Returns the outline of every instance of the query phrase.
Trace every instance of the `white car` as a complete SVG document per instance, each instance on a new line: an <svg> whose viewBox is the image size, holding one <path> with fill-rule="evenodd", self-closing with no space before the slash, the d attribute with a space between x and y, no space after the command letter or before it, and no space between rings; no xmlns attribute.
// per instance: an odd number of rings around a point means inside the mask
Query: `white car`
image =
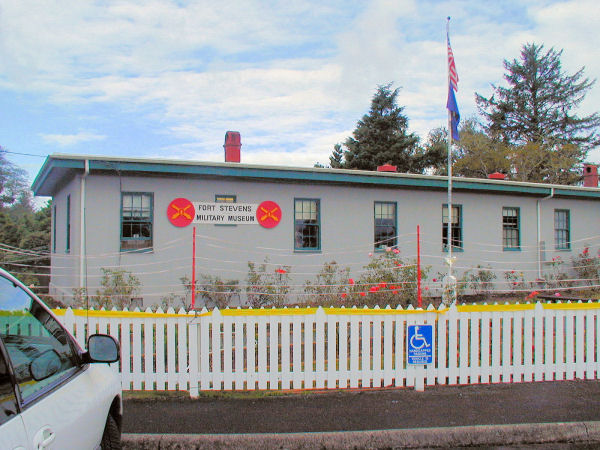
<svg viewBox="0 0 600 450"><path fill-rule="evenodd" d="M116 367L108 365L119 360L119 345L112 336L96 334L89 337L87 352L83 351L69 333L59 322L50 310L38 298L13 276L0 268L0 448L9 450L58 449L121 449L122 389Z"/></svg>

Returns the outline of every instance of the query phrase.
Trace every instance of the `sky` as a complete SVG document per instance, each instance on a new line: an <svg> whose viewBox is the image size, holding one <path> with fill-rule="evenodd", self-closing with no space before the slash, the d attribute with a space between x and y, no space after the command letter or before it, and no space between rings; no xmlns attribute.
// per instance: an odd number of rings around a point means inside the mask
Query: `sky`
<svg viewBox="0 0 600 450"><path fill-rule="evenodd" d="M390 83L401 89L397 99L409 120L409 130L425 140L430 130L447 124L446 98L447 92L446 19L450 15L450 35L459 77L457 99L462 119L476 115L475 92L489 97L493 84L503 86L503 60L517 58L523 44L532 42L563 51L563 70L570 75L583 67L586 78L600 79L600 5L595 0L529 1L294 0L142 1L1 0L0 13L0 146L10 152L7 159L26 170L32 182L48 154L56 153L223 162L223 139L228 129L242 133L242 163L311 167L316 163L327 164L334 146L352 134L358 120L368 111L377 86ZM600 110L600 85L594 86L578 110L580 116ZM600 163L600 149L589 152L588 161Z"/></svg>

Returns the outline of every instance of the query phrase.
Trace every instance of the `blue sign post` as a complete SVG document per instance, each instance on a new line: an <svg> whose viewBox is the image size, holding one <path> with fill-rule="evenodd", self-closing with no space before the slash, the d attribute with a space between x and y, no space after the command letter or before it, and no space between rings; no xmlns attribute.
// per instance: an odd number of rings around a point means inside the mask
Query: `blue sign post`
<svg viewBox="0 0 600 450"><path fill-rule="evenodd" d="M407 344L407 363L411 365L424 365L433 363L433 325L408 325Z"/></svg>

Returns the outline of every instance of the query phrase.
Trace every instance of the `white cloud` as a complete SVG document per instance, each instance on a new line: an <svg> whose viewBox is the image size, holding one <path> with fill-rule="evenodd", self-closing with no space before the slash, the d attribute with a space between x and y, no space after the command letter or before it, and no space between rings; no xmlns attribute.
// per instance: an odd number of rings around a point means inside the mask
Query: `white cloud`
<svg viewBox="0 0 600 450"><path fill-rule="evenodd" d="M546 48L553 47L557 50L564 49L561 59L565 73L572 74L585 66L584 75L592 80L600 77L600 61L596 56L600 47L600 35L597 30L600 19L600 8L597 2L593 0L575 0L571 1L560 2L536 8L531 12L536 22L536 42L545 44ZM599 109L600 101L600 86L596 85L590 92L581 106L582 112L589 114Z"/></svg>
<svg viewBox="0 0 600 450"><path fill-rule="evenodd" d="M402 88L398 98L408 116L410 129L425 139L429 130L446 124L446 67L445 16L452 12L452 42L460 78L458 98L462 118L475 114L474 92L491 93L490 83L502 84L502 60L517 57L521 45L532 40L565 49L563 58L568 73L586 65L586 75L594 79L600 75L600 64L594 56L600 42L595 28L600 18L600 10L592 0L508 2L386 0L321 2L311 1L281 3L256 0L209 2L147 1L69 2L65 0L5 0L0 7L0 58L10 63L0 66L0 88L32 94L42 109L45 105L94 115L94 108L107 105L116 110L138 114L140 123L151 119L154 131L169 142L157 148L131 148L132 156L149 156L146 152L220 161L225 130L241 131L244 144L242 156L245 162L294 164L311 167L315 162L327 163L334 144L348 137L363 114L367 112L377 85L393 81ZM44 142L71 147L95 140L110 141L111 134L81 133L43 135ZM600 88L594 87L583 107L592 110L600 103Z"/></svg>
<svg viewBox="0 0 600 450"><path fill-rule="evenodd" d="M63 147L69 147L88 142L105 140L108 136L93 133L80 131L80 132L73 134L42 134L41 136L44 141L50 144L54 144Z"/></svg>

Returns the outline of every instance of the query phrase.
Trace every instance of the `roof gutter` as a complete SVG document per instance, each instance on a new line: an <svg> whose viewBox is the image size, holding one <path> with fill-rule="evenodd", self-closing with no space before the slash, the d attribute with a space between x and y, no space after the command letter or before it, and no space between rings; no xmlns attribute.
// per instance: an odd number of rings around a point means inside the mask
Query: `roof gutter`
<svg viewBox="0 0 600 450"><path fill-rule="evenodd" d="M537 245L538 243L537 259L538 279L542 279L542 251L541 228L541 202L548 200L554 197L555 192L553 186L550 189L550 194L547 196L537 200L536 204L537 222Z"/></svg>

